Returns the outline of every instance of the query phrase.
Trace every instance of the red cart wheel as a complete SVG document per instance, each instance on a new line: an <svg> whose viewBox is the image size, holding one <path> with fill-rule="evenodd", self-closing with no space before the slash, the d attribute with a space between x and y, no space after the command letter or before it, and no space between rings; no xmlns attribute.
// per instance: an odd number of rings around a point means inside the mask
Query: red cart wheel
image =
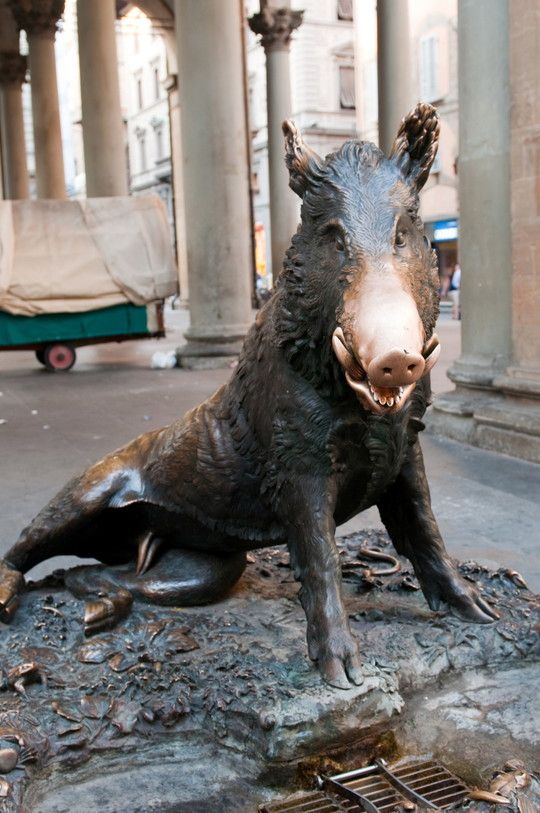
<svg viewBox="0 0 540 813"><path fill-rule="evenodd" d="M76 353L74 348L68 344L56 344L49 345L44 349L43 354L44 364L47 370L55 372L58 371L67 371L71 369L75 363L76 359Z"/></svg>

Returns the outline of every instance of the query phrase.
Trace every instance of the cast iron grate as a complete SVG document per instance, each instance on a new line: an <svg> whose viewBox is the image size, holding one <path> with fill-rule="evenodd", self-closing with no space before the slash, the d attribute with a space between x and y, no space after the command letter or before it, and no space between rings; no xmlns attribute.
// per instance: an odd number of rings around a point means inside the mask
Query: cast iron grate
<svg viewBox="0 0 540 813"><path fill-rule="evenodd" d="M469 791L465 784L446 769L431 760L424 759L389 765L383 760L377 760L375 764L330 777L324 776L320 779L321 790L292 799L264 804L259 807L260 813L338 813L362 811L366 813L389 813L393 811L419 808L426 810L441 811L464 800Z"/></svg>

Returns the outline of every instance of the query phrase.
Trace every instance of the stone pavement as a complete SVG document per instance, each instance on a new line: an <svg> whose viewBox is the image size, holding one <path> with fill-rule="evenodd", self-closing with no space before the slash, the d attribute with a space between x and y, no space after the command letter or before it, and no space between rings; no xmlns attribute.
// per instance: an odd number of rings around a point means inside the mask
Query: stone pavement
<svg viewBox="0 0 540 813"><path fill-rule="evenodd" d="M23 527L65 482L95 460L139 434L168 423L212 393L231 373L227 370L186 371L149 369L154 351L174 349L181 341L187 322L185 311L168 311L169 334L166 339L103 345L79 349L77 366L68 374L48 374L40 367L31 351L0 353L0 421L0 444L2 467L0 491L0 554L7 550ZM435 512L451 555L461 559L473 558L489 567L512 567L522 573L532 590L540 591L540 560L537 554L540 523L540 468L532 464L424 434L422 438ZM444 371L459 352L459 323L442 316L438 328L442 346L441 359L434 372L432 382L435 393L450 388ZM371 509L338 530L341 535L365 527L381 528L377 510ZM41 575L67 562L54 559L36 569L33 575Z"/></svg>

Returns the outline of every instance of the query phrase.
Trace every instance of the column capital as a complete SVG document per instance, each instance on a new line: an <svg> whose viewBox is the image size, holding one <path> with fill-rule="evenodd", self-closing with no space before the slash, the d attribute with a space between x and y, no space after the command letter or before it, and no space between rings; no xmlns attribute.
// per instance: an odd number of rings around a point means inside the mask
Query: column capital
<svg viewBox="0 0 540 813"><path fill-rule="evenodd" d="M36 34L45 37L54 39L56 33L59 20L64 12L65 0L8 0L16 21L20 29L25 31L29 35Z"/></svg>
<svg viewBox="0 0 540 813"><path fill-rule="evenodd" d="M304 11L298 10L292 10L286 6L281 8L265 5L260 11L247 20L253 33L261 35L261 43L266 51L289 50L292 32L302 24Z"/></svg>
<svg viewBox="0 0 540 813"><path fill-rule="evenodd" d="M27 58L16 51L0 51L0 86L7 85L21 85L25 80L27 68Z"/></svg>

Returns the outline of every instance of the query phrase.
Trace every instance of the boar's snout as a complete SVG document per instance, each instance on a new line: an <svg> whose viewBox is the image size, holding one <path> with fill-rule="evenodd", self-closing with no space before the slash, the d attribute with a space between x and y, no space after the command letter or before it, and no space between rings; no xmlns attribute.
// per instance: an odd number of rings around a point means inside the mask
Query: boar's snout
<svg viewBox="0 0 540 813"><path fill-rule="evenodd" d="M421 354L408 351L404 349L395 348L387 352L376 356L369 364L367 368L368 379L377 387L399 387L415 383L424 375L425 361Z"/></svg>

